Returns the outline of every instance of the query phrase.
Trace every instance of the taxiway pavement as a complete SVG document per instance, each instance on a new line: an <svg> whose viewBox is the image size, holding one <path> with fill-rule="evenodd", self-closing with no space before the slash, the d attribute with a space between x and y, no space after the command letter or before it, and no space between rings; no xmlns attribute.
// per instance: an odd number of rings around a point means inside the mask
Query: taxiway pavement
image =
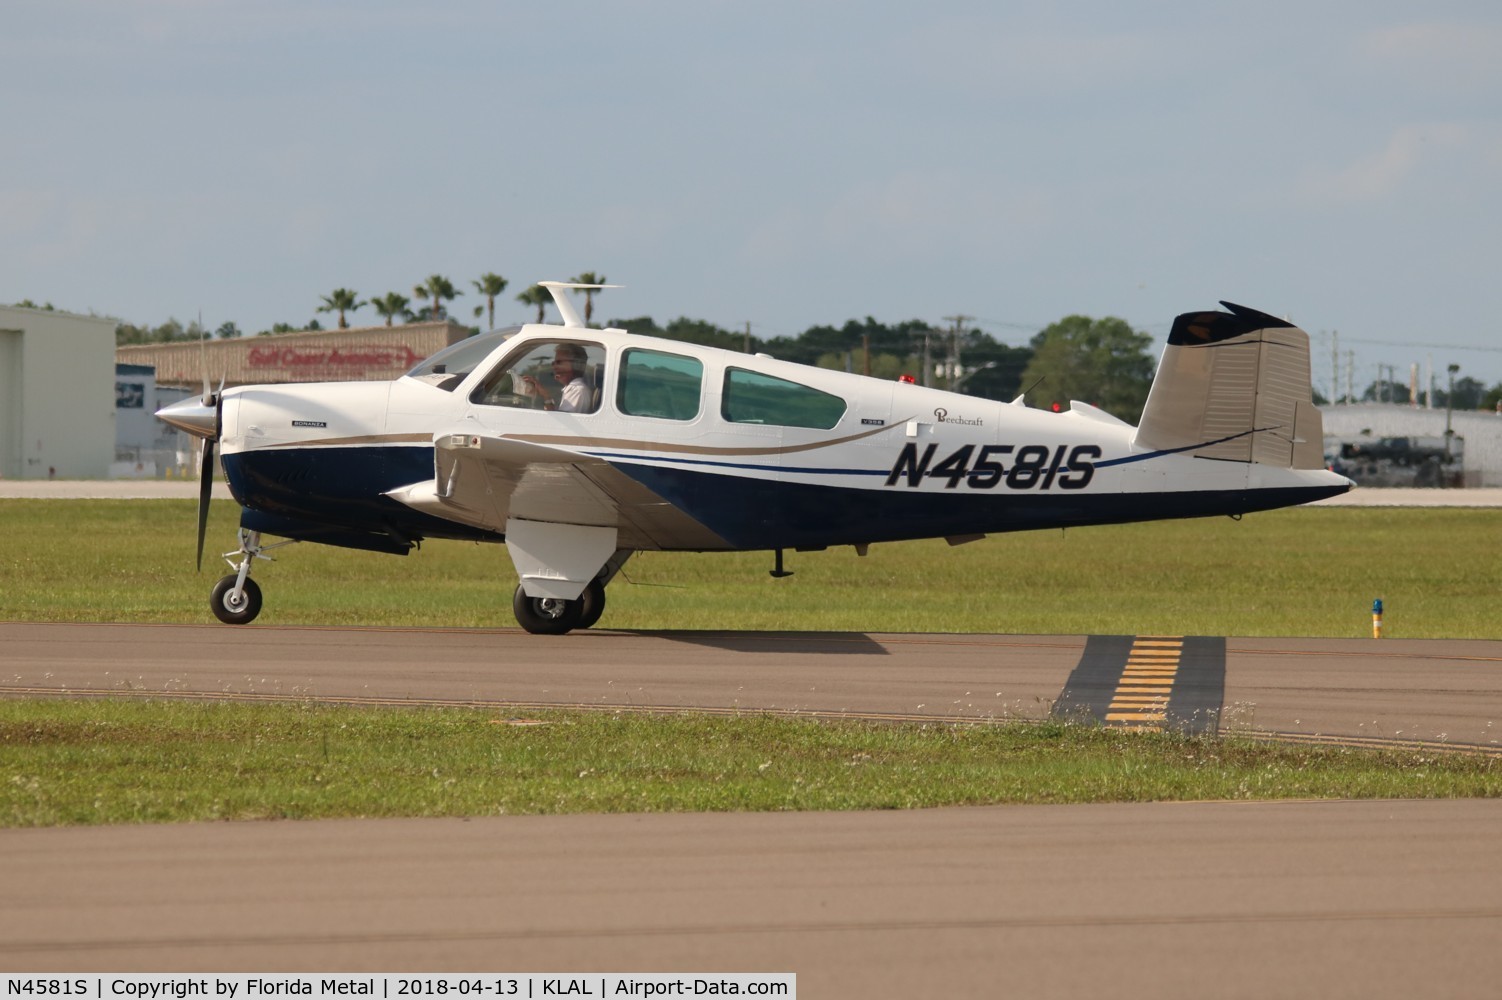
<svg viewBox="0 0 1502 1000"><path fill-rule="evenodd" d="M517 629L343 628L198 625L0 623L0 693L160 695L543 706L842 714L959 720L1046 717L1085 654L1085 637L844 633L576 632L562 637L534 636ZM1376 640L1234 638L1225 641L1220 730L1477 745L1502 749L1502 640Z"/></svg>
<svg viewBox="0 0 1502 1000"><path fill-rule="evenodd" d="M803 997L1329 997L1494 996L1502 969L1501 800L992 807L870 813L690 814L211 824L0 831L8 875L0 886L0 968L10 971L183 971L796 972Z"/></svg>

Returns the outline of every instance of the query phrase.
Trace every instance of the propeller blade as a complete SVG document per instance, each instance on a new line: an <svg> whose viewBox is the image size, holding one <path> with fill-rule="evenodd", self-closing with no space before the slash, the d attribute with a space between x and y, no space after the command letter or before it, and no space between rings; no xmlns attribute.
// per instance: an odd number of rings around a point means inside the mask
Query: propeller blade
<svg viewBox="0 0 1502 1000"><path fill-rule="evenodd" d="M202 558L204 546L207 520L214 476L214 449L215 437L205 438L203 449L200 476L200 487L197 514L197 569L201 571Z"/></svg>

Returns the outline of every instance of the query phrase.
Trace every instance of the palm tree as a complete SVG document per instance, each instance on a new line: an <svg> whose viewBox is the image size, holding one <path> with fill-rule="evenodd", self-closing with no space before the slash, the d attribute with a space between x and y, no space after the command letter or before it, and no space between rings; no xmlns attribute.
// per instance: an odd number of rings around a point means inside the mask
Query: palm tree
<svg viewBox="0 0 1502 1000"><path fill-rule="evenodd" d="M523 292L516 296L517 301L529 306L534 306L537 310L537 323L542 324L545 320L545 307L551 300L551 295L549 291L539 285L534 284Z"/></svg>
<svg viewBox="0 0 1502 1000"><path fill-rule="evenodd" d="M509 283L504 277L493 273L485 273L479 280L471 282L476 288L487 300L486 307L476 306L473 314L477 317L488 307L488 321L490 330L495 328L494 318L495 298L503 292Z"/></svg>
<svg viewBox="0 0 1502 1000"><path fill-rule="evenodd" d="M589 285L606 285L606 278L602 275L597 277L593 272L584 272L577 277L570 279L571 283ZM592 317L592 296L597 293L599 289L587 288L581 290L585 297L585 309L584 322L587 327Z"/></svg>
<svg viewBox="0 0 1502 1000"><path fill-rule="evenodd" d="M460 293L454 286L450 280L443 276L435 274L429 277L425 282L414 286L414 294L422 298L431 298L432 302L431 319L436 320L447 317L440 300L452 300Z"/></svg>
<svg viewBox="0 0 1502 1000"><path fill-rule="evenodd" d="M397 292L393 291L381 297L372 299L370 303L380 315L385 316L385 325L390 327L395 316L408 316L407 308L411 300Z"/></svg>
<svg viewBox="0 0 1502 1000"><path fill-rule="evenodd" d="M340 330L348 327L345 316L346 311L353 311L368 304L358 300L358 292L343 288L337 288L329 295L321 297L324 304L317 309L318 312L337 312Z"/></svg>

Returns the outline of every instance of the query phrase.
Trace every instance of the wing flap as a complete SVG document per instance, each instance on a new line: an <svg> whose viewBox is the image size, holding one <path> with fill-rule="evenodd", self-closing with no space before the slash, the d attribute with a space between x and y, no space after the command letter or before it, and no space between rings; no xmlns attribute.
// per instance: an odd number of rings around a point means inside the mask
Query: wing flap
<svg viewBox="0 0 1502 1000"><path fill-rule="evenodd" d="M502 533L509 519L617 529L620 547L635 549L715 549L727 547L726 541L606 460L565 448L496 435L467 431L435 435L435 479L413 484L387 494L404 504L437 516Z"/></svg>

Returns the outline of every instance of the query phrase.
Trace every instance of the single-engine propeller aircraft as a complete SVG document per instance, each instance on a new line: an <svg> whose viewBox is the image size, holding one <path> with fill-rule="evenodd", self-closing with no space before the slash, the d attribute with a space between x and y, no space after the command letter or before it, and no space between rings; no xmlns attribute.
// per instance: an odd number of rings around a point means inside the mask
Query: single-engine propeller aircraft
<svg viewBox="0 0 1502 1000"><path fill-rule="evenodd" d="M270 548L263 535L406 555L426 537L505 543L519 578L512 604L518 622L530 632L558 634L595 625L605 608L605 587L638 550L768 550L781 576L783 552L911 539L944 537L954 545L1004 531L1247 513L1343 494L1353 483L1323 468L1322 417L1311 401L1308 336L1289 323L1242 306L1183 314L1175 320L1138 427L1078 400L1060 414L928 388L584 325L567 292L593 286L547 281L562 325L529 324L478 335L447 347L392 382L253 385L210 391L159 410L160 419L205 439L197 525L200 567L216 444L231 492L241 507L238 551L224 554L233 571L214 586L210 605L221 622L244 625L257 617L263 600L250 568Z"/></svg>

